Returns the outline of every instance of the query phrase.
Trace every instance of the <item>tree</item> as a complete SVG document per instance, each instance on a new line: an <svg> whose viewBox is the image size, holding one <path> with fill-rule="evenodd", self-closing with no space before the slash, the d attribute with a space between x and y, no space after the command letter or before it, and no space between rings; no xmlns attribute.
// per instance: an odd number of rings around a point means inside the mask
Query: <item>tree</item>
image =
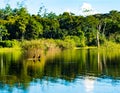
<svg viewBox="0 0 120 93"><path fill-rule="evenodd" d="M12 9L9 4L7 4L4 9L0 9L0 18L6 20L8 16L11 16L12 14Z"/></svg>
<svg viewBox="0 0 120 93"><path fill-rule="evenodd" d="M48 13L46 17L50 19L57 19L57 15L55 13L51 12L49 13Z"/></svg>
<svg viewBox="0 0 120 93"><path fill-rule="evenodd" d="M20 35L22 42L24 39L25 32L26 30L26 26L28 22L29 16L29 15L26 8L23 7L18 10L16 16L17 14L18 18L15 23L16 26L15 26L18 31L19 37Z"/></svg>
<svg viewBox="0 0 120 93"><path fill-rule="evenodd" d="M39 22L32 17L29 19L29 25L28 23L26 27L25 38L28 39L37 39L41 37L42 37L43 33L43 26L39 23L41 22Z"/></svg>
<svg viewBox="0 0 120 93"><path fill-rule="evenodd" d="M56 34L59 29L59 24L58 20L51 19L47 18L42 18L40 21L40 22L43 26L43 37L46 38L56 38Z"/></svg>
<svg viewBox="0 0 120 93"><path fill-rule="evenodd" d="M91 16L88 16L84 18L84 22L82 22L82 29L84 32L85 36L87 40L87 45L97 45L97 38L96 40L97 36L97 31L98 21L94 16L90 15Z"/></svg>
<svg viewBox="0 0 120 93"><path fill-rule="evenodd" d="M4 36L5 36L9 35L6 28L4 27L6 26L0 25L0 41L2 41L3 37Z"/></svg>
<svg viewBox="0 0 120 93"><path fill-rule="evenodd" d="M47 10L44 5L41 5L40 7L37 15L41 17L45 17L44 18L46 17L48 13L47 14Z"/></svg>

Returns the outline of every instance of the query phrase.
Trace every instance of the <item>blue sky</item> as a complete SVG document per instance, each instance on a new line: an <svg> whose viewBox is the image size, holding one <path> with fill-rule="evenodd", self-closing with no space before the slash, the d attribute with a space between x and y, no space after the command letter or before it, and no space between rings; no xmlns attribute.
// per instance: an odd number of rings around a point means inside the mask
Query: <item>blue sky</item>
<svg viewBox="0 0 120 93"><path fill-rule="evenodd" d="M81 8L84 7L84 8L87 7L91 8L94 11L100 13L106 13L110 11L111 10L116 10L120 11L120 0L0 0L0 8L4 8L6 3L7 3L8 1L12 8L15 8L17 3L17 2L26 1L24 2L25 4L25 5L27 8L29 12L29 13L36 14L38 12L39 8L41 5L42 2L43 4L47 9L48 11L52 11L56 13L57 14L63 13L65 11L72 12L78 15L82 14L81 13Z"/></svg>

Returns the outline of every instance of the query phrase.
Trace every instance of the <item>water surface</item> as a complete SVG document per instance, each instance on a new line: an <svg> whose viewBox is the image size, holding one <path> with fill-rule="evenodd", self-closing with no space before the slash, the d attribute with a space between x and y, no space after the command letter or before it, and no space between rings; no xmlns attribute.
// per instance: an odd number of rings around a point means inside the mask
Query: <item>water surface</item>
<svg viewBox="0 0 120 93"><path fill-rule="evenodd" d="M120 91L120 50L110 49L112 50L107 50L87 49L81 49L77 50L73 50L57 51L51 52L53 51L44 52L44 53L40 55L40 59L38 54L31 53L33 52L27 53L21 53L21 51L5 52L0 52L0 93L119 93ZM35 56L35 58L32 57Z"/></svg>

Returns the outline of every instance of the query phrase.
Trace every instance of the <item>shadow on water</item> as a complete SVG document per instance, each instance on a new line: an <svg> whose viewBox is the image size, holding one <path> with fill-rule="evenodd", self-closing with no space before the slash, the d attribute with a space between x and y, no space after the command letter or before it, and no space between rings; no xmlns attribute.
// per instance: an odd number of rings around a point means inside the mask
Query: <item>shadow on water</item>
<svg viewBox="0 0 120 93"><path fill-rule="evenodd" d="M76 82L77 79L82 78L80 79L84 79L87 77L91 77L99 81L102 79L106 78L111 79L116 82L116 80L119 80L120 78L120 51L118 50L106 50L100 49L102 50L94 49L82 49L78 50L71 50L57 51L59 50L52 52L54 51L46 51L48 52L38 50L37 53L35 50L29 51L24 54L19 51L6 53L7 52L0 53L0 89L4 89L7 85L11 89L15 87L22 89L26 89L30 86L31 82L39 82L36 80L38 79L40 80L39 83L41 83L45 81L49 81L52 82L57 83L61 82L58 80L62 80L65 81L64 84L69 84L65 82Z"/></svg>

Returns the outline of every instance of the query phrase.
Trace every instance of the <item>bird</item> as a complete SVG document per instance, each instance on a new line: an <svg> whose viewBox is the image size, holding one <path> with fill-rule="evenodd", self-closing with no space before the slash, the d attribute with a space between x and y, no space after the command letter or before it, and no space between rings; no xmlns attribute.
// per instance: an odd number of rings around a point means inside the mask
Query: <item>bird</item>
<svg viewBox="0 0 120 93"><path fill-rule="evenodd" d="M39 55L38 58L39 59L42 57Z"/></svg>
<svg viewBox="0 0 120 93"><path fill-rule="evenodd" d="M35 62L35 53L33 56L33 62Z"/></svg>
<svg viewBox="0 0 120 93"><path fill-rule="evenodd" d="M38 59L39 62L41 57L41 56L39 54Z"/></svg>
<svg viewBox="0 0 120 93"><path fill-rule="evenodd" d="M34 53L33 58L35 58L35 54Z"/></svg>

